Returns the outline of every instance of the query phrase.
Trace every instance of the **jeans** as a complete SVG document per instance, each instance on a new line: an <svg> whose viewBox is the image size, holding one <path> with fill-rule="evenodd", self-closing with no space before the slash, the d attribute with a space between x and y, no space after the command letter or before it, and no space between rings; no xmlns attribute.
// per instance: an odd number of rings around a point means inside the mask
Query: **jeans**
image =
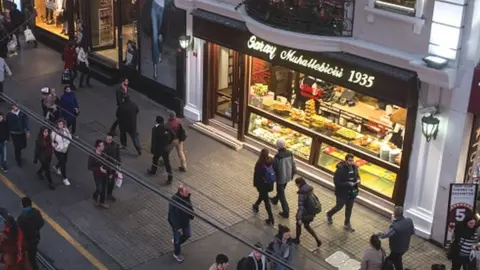
<svg viewBox="0 0 480 270"><path fill-rule="evenodd" d="M121 130L120 133L120 140L121 144L123 147L127 147L127 142L126 144L127 139L126 137L127 133L128 133L132 140L136 149L136 150L139 154L141 153L141 149L140 144L138 133L136 132L125 131Z"/></svg>
<svg viewBox="0 0 480 270"><path fill-rule="evenodd" d="M7 169L7 147L6 142L2 142L4 143L0 143L0 153L1 159L0 164L3 169Z"/></svg>
<svg viewBox="0 0 480 270"><path fill-rule="evenodd" d="M402 257L404 253L395 253L391 252L387 258L385 259L391 261L394 265L395 266L395 270L401 270L405 269L403 267ZM472 270L474 269L473 267Z"/></svg>
<svg viewBox="0 0 480 270"><path fill-rule="evenodd" d="M67 120L67 127L70 128L71 128L71 134L74 135L75 135L76 131L76 117L73 118L69 120Z"/></svg>
<svg viewBox="0 0 480 270"><path fill-rule="evenodd" d="M106 176L94 176L94 179L96 188L92 197L93 197L94 200L101 204L105 203L106 196L107 182L108 180Z"/></svg>
<svg viewBox="0 0 480 270"><path fill-rule="evenodd" d="M344 224L345 226L349 226L351 225L350 221L355 200L356 199L345 199L338 197L336 199L336 204L331 210L327 212L327 217L331 217L337 213L339 211L345 206L346 207L345 212L345 219Z"/></svg>
<svg viewBox="0 0 480 270"><path fill-rule="evenodd" d="M160 55L162 53L163 49L163 40L159 40L160 36L160 32L163 20L163 18L164 8L160 6L154 1L153 0L151 12L152 24L152 56L153 64L156 65L158 64Z"/></svg>
<svg viewBox="0 0 480 270"><path fill-rule="evenodd" d="M167 151L163 151L165 152L161 153L161 156L163 160L165 168L168 174L168 181L172 181L173 179L173 174L172 169L169 158L169 152ZM160 155L154 154L152 160L151 173L154 174L156 173L158 166Z"/></svg>
<svg viewBox="0 0 480 270"><path fill-rule="evenodd" d="M39 270L36 257L37 253L37 247L38 243L28 243L27 247L28 257L31 267L32 270Z"/></svg>
<svg viewBox="0 0 480 270"><path fill-rule="evenodd" d="M286 187L287 184L278 184L277 182L276 188L277 192L276 196L271 200L276 204L279 200L280 201L283 212L284 215L287 216L289 215L289 208L288 203L286 199L285 191Z"/></svg>
<svg viewBox="0 0 480 270"><path fill-rule="evenodd" d="M10 133L11 138L13 142L15 157L15 159L17 163L17 165L21 166L22 164L21 156L22 154L22 150L26 148L27 143L26 134L24 133Z"/></svg>
<svg viewBox="0 0 480 270"><path fill-rule="evenodd" d="M264 202L266 210L268 215L268 219L271 221L275 220L274 219L270 202L268 196L268 191L259 191L259 195L257 200L254 204L255 207L258 207L262 201Z"/></svg>
<svg viewBox="0 0 480 270"><path fill-rule="evenodd" d="M182 232L178 232L175 228L172 228L173 232L174 250L174 254L176 255L180 255L181 253L181 245L189 239L191 235L191 231L190 226L189 224L187 227L182 228Z"/></svg>
<svg viewBox="0 0 480 270"><path fill-rule="evenodd" d="M85 75L87 75L86 80L87 87L89 84L90 86L90 80L91 76L89 67L87 67L85 63L81 62L80 63L79 70L81 74L80 76L79 83L79 87L81 87L83 86L83 82Z"/></svg>
<svg viewBox="0 0 480 270"><path fill-rule="evenodd" d="M55 150L55 155L58 161L57 165L55 167L56 169L60 169L62 177L65 179L67 178L66 174L66 170L67 156L68 152L64 153L56 151Z"/></svg>

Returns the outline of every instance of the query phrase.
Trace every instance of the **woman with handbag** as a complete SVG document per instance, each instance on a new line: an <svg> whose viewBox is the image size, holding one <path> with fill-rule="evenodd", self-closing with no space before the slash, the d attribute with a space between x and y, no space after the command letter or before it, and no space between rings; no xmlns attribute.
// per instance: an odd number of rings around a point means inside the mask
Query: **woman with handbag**
<svg viewBox="0 0 480 270"><path fill-rule="evenodd" d="M452 270L476 270L476 258L475 254L479 247L477 239L477 221L474 216L467 216L464 220L456 225L454 230L452 243L450 244L449 257L452 261Z"/></svg>
<svg viewBox="0 0 480 270"><path fill-rule="evenodd" d="M91 78L87 53L86 53L81 45L77 45L76 50L78 65L78 69L81 73L79 81L79 87L82 88L83 86L83 80L85 76L85 74L87 75L86 79L86 83L87 87L91 87L90 82L90 78Z"/></svg>

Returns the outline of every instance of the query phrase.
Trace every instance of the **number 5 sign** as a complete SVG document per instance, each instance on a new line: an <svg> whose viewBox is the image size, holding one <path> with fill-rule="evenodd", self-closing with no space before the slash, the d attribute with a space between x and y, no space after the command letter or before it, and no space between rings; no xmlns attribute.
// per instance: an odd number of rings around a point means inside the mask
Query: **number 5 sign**
<svg viewBox="0 0 480 270"><path fill-rule="evenodd" d="M478 188L477 184L455 184L450 185L449 201L448 205L447 220L445 238L444 245L447 246L450 244L455 227L458 222L464 221L467 216L475 216L475 211L477 192Z"/></svg>

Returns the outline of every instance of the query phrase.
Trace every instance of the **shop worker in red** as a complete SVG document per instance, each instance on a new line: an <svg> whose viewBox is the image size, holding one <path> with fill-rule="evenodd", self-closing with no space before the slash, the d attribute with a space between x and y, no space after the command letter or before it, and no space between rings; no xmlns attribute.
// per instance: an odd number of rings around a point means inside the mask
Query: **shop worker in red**
<svg viewBox="0 0 480 270"><path fill-rule="evenodd" d="M65 47L63 52L62 59L64 62L64 70L69 70L71 75L70 86L74 91L75 87L73 83L76 77L76 71L77 57L76 52L75 45L73 41L70 41Z"/></svg>

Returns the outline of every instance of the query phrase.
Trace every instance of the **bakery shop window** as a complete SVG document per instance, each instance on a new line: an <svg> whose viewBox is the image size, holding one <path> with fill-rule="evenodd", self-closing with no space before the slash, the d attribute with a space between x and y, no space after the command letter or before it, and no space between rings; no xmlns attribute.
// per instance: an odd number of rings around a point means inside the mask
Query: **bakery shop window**
<svg viewBox="0 0 480 270"><path fill-rule="evenodd" d="M37 13L36 21L36 26L41 28L47 31L55 34L65 39L68 39L68 26L66 12L67 7L64 0L34 0L34 6Z"/></svg>
<svg viewBox="0 0 480 270"><path fill-rule="evenodd" d="M354 91L332 83L281 67L274 66L265 61L254 58L250 61L251 66L249 97L249 106L268 112L293 124L317 133L320 137L330 139L340 143L351 149L358 150L377 159L399 166L402 152L407 109L390 104L386 102Z"/></svg>
<svg viewBox="0 0 480 270"><path fill-rule="evenodd" d="M354 157L354 161L358 168L362 186L390 198L392 197L396 179L397 178L397 174L393 172L357 157ZM339 162L344 161L347 154L347 152L332 146L325 143L321 143L320 152L318 158L317 165L326 170L334 173Z"/></svg>
<svg viewBox="0 0 480 270"><path fill-rule="evenodd" d="M249 123L248 134L257 138L271 145L275 145L276 141L281 138L285 140L286 147L290 150L297 156L305 160L309 160L312 142L312 138L302 134L299 132L283 126L279 124L272 120L265 118L254 113L251 113Z"/></svg>

